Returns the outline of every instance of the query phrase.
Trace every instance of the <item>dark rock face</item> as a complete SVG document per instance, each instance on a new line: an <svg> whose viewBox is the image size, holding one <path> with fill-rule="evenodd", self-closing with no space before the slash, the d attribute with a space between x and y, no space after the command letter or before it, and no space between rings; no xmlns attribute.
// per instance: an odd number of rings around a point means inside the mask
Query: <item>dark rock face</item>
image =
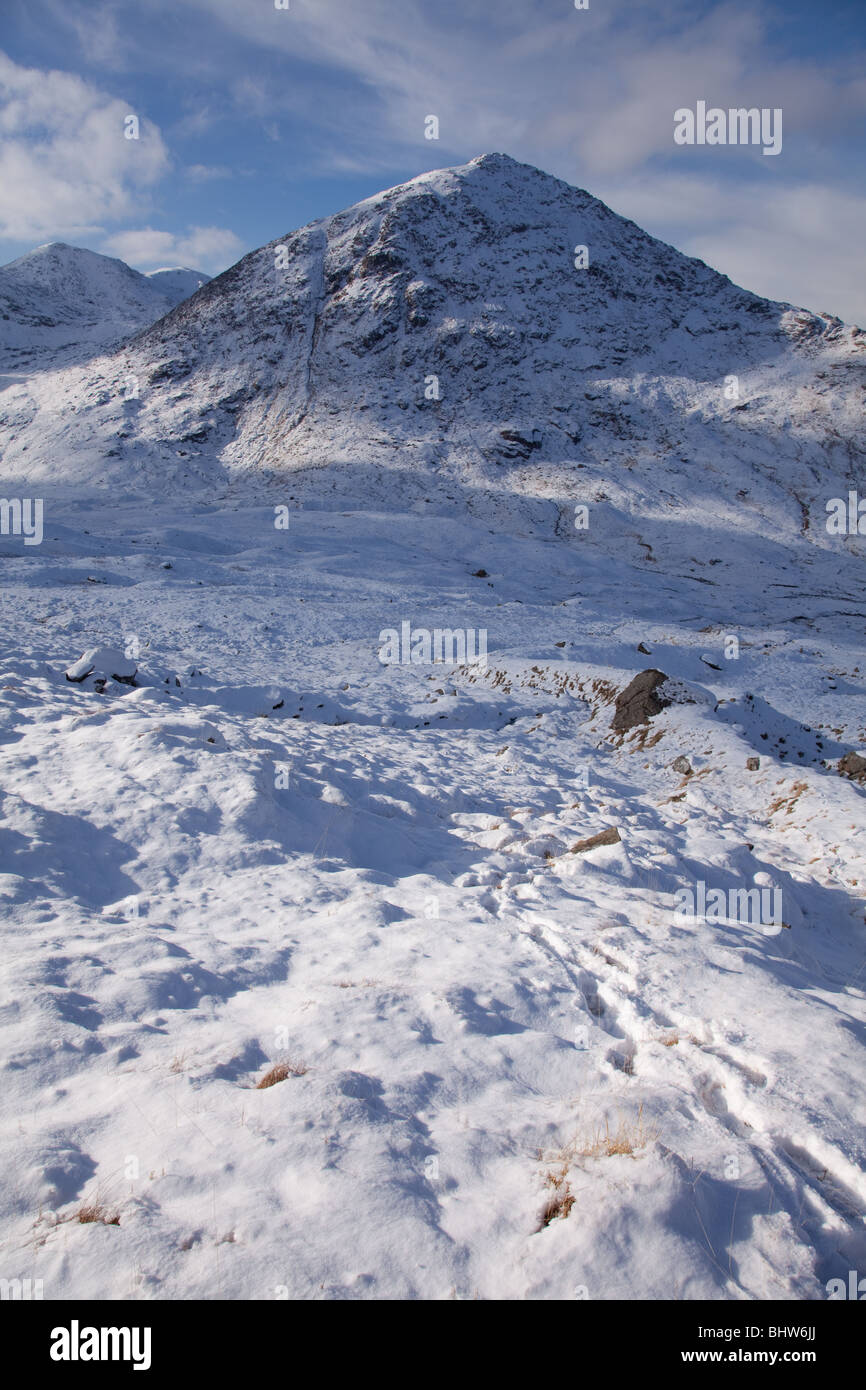
<svg viewBox="0 0 866 1390"><path fill-rule="evenodd" d="M652 667L638 674L617 698L611 726L614 731L625 732L641 724L648 723L650 718L662 711L672 701L662 698L658 693L658 687L667 680L666 674Z"/></svg>
<svg viewBox="0 0 866 1390"><path fill-rule="evenodd" d="M533 429L504 429L500 431L500 438L507 442L502 451L505 456L513 458L527 458L533 451L541 448L542 440L541 430Z"/></svg>
<svg viewBox="0 0 866 1390"><path fill-rule="evenodd" d="M866 757L850 751L839 761L838 768L839 774L860 782L866 782Z"/></svg>

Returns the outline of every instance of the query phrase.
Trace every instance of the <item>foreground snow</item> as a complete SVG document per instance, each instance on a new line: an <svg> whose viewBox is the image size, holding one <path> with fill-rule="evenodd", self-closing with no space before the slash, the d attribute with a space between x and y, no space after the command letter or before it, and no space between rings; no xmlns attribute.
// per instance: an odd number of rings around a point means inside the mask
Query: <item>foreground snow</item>
<svg viewBox="0 0 866 1390"><path fill-rule="evenodd" d="M242 505L227 498L218 505L54 504L39 553L4 539L0 858L4 926L2 1275L43 1278L46 1298L826 1298L826 1281L866 1262L863 1070L866 964L862 879L862 791L834 771L839 756L864 742L863 612L841 559L816 549L803 567L776 555L777 588L749 597L756 569L719 561L711 584L606 557L591 537L515 536L453 515L293 509L287 532L274 529L272 499ZM490 669L381 665L379 633L401 625L487 629ZM780 886L785 928L708 923L676 914L677 892L701 881L718 888ZM610 737L611 696L647 665L665 670L688 696L621 741ZM63 674L85 651L106 646L135 656L137 686L73 684ZM574 842L614 826L621 841L578 855ZM739 634L740 659L723 657L728 632ZM256 1087L282 1061L286 1079Z"/></svg>

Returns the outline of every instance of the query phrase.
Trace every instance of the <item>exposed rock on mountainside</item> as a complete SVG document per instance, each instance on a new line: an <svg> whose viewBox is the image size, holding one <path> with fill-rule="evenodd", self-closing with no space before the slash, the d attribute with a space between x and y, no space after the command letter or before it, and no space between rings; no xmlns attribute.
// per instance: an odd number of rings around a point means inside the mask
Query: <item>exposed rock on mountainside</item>
<svg viewBox="0 0 866 1390"><path fill-rule="evenodd" d="M849 752L839 761L838 770L840 774L856 781L866 782L866 757L854 752Z"/></svg>
<svg viewBox="0 0 866 1390"><path fill-rule="evenodd" d="M634 677L625 690L618 695L615 702L615 711L611 724L613 731L625 732L641 724L647 723L651 717L659 713L671 702L659 694L659 688L668 679L664 672L654 669L647 669Z"/></svg>

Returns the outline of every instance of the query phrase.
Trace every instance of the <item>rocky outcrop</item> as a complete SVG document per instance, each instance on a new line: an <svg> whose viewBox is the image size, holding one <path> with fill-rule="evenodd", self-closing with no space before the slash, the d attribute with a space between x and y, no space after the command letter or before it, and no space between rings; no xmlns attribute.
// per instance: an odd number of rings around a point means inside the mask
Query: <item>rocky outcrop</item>
<svg viewBox="0 0 866 1390"><path fill-rule="evenodd" d="M664 672L651 668L639 673L616 698L614 715L610 726L616 732L625 732L639 725L648 723L651 718L659 713L672 702L659 694L659 687L668 679Z"/></svg>
<svg viewBox="0 0 866 1390"><path fill-rule="evenodd" d="M840 775L859 782L866 782L866 757L850 751L838 762L838 771Z"/></svg>

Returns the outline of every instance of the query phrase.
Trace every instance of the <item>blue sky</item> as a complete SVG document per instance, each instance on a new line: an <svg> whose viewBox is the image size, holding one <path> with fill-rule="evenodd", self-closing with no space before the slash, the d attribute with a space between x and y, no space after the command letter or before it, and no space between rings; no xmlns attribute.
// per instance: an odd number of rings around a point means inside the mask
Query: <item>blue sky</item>
<svg viewBox="0 0 866 1390"><path fill-rule="evenodd" d="M745 4L690 0L593 0L580 12L571 0L290 0L286 11L270 0L3 0L0 45L0 259L9 260L43 241L64 240L125 259L142 270L181 262L214 273L265 241L424 171L497 150L539 166L598 195L617 211L759 292L866 324L866 277L863 272L866 213L866 5L863 0ZM675 146L673 111L700 101L719 107L782 107L783 152L767 158L759 146ZM122 123L129 113L140 119L140 140L125 140ZM424 139L427 115L439 118L439 140Z"/></svg>

